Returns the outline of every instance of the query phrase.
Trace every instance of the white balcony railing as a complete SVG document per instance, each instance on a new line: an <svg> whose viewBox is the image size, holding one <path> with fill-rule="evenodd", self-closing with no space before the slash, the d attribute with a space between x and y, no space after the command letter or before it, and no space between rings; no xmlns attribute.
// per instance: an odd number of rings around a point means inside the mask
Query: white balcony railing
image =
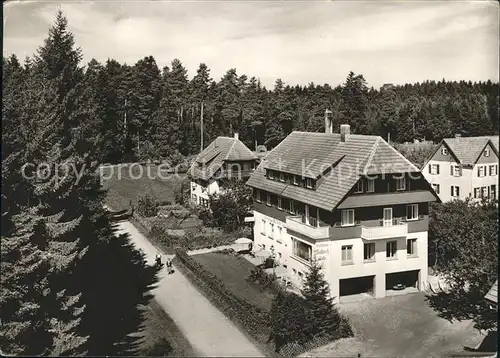
<svg viewBox="0 0 500 358"><path fill-rule="evenodd" d="M314 226L305 223L302 216L286 216L286 228L294 231L314 239L319 239L328 238L330 233L329 230L329 226L324 225Z"/></svg>
<svg viewBox="0 0 500 358"><path fill-rule="evenodd" d="M402 222L398 220L394 220L390 225L384 227L383 222L381 226L370 227L362 226L361 231L361 237L366 240L374 240L383 239L406 236L408 233L408 228L407 224Z"/></svg>

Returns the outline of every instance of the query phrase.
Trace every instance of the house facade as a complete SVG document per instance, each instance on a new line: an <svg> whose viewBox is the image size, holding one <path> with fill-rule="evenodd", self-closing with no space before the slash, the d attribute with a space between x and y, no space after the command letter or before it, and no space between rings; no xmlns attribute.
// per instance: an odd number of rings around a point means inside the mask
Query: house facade
<svg viewBox="0 0 500 358"><path fill-rule="evenodd" d="M220 193L224 188L224 182L231 179L244 180L248 178L255 168L258 157L239 140L238 133L235 133L234 137L218 137L198 155L187 173L190 180L190 191L191 201L197 205L208 206L210 195Z"/></svg>
<svg viewBox="0 0 500 358"><path fill-rule="evenodd" d="M331 295L337 302L340 297L358 293L368 293L375 297L385 297L388 290L398 283L421 290L427 279L427 252L428 206L429 202L438 200L427 182L418 169L380 137L350 134L349 126L341 125L341 134L333 133L331 121L327 114L325 120L326 133L294 132L269 153L247 182L254 190L254 247L269 250L286 269L288 275L296 285L300 286L313 260L321 263L323 272L330 285Z"/></svg>
<svg viewBox="0 0 500 358"><path fill-rule="evenodd" d="M499 141L498 137L461 137L443 139L436 150L425 163L422 169L422 173L426 178L442 201L446 202L456 199L464 200L469 197L472 201L480 201L483 197L498 199L498 176L499 164L498 147Z"/></svg>

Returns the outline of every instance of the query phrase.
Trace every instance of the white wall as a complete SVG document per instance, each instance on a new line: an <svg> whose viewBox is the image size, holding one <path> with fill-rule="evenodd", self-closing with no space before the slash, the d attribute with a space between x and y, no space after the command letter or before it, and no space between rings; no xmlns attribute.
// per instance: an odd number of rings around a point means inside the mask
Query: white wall
<svg viewBox="0 0 500 358"><path fill-rule="evenodd" d="M203 187L203 186L193 181L191 181L190 186L190 198L192 198L194 193L196 196L196 204L200 204L200 198L203 198L207 200L209 199L209 195L212 194L219 193L220 189L217 181L213 179L211 179L208 183L207 187Z"/></svg>
<svg viewBox="0 0 500 358"><path fill-rule="evenodd" d="M339 280L343 279L376 275L375 297L385 297L385 274L390 273L413 270L420 270L419 285L420 287L427 282L428 270L428 232L409 233L407 237L397 239L397 254L396 259L386 259L386 242L394 239L370 241L365 241L361 238L317 241L313 248L313 253L317 250L321 250L323 260L320 261L323 267L326 280L329 281L332 297L339 298ZM255 222L254 227L254 247L257 251L263 243L268 251L273 245L277 258L280 251L283 258L281 262L287 266L287 272L296 285L300 283L298 272L307 273L309 268L307 263L292 256L293 245L291 235L282 229L282 236L278 237L277 225L284 227L285 223L258 212L254 211ZM353 264L342 265L341 254L341 248L345 245L353 245ZM375 242L375 262L364 262L364 242ZM417 256L408 258L406 240L406 239L417 238ZM275 228L274 239L269 239L269 222L274 222ZM262 219L266 220L266 228L262 231ZM297 271L297 275L293 275L293 269ZM298 236L293 237L300 240Z"/></svg>

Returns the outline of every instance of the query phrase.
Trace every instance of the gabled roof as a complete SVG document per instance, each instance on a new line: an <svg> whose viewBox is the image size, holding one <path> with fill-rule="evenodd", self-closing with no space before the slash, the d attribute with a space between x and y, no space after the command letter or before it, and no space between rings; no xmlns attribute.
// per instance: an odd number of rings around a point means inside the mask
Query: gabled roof
<svg viewBox="0 0 500 358"><path fill-rule="evenodd" d="M218 137L197 156L193 164L187 174L194 179L199 179L208 180L221 168L224 162L232 162L256 160L257 156L238 139L230 137Z"/></svg>
<svg viewBox="0 0 500 358"><path fill-rule="evenodd" d="M461 165L474 165L490 140L492 145L498 156L499 138L495 136L480 136L478 137L466 137L448 138L444 138L443 141L452 152Z"/></svg>
<svg viewBox="0 0 500 358"><path fill-rule="evenodd" d="M498 279L485 296L485 299L492 302L492 303L497 304L498 300Z"/></svg>
<svg viewBox="0 0 500 358"><path fill-rule="evenodd" d="M345 142L341 142L340 134L332 134L296 131L292 133L268 154L264 162L260 164L247 182L249 186L259 189L264 190L313 205L326 210L333 210L340 202L362 175L384 173L420 172L416 167L380 137L350 134ZM323 176L316 189L312 190L286 183L269 180L265 177L265 169L272 169L306 177L315 177L318 173L322 173L329 166L333 168Z"/></svg>

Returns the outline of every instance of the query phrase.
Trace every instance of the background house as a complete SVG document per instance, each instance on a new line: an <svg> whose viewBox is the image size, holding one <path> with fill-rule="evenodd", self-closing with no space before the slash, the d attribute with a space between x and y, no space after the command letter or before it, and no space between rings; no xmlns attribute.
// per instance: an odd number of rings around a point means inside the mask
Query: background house
<svg viewBox="0 0 500 358"><path fill-rule="evenodd" d="M188 175L191 179L190 188L191 199L194 204L208 206L209 195L217 193L221 191L224 185L224 181L233 179L240 180L246 180L254 170L256 165L257 157L244 143L239 140L238 133L235 133L233 138L229 137L218 137L198 155L188 171Z"/></svg>
<svg viewBox="0 0 500 358"><path fill-rule="evenodd" d="M472 137L462 137L458 136L454 138L445 138L423 166L422 172L442 201L446 202L455 199L465 200L467 198L474 200L479 200L483 197L494 198L498 199L498 170L499 158L498 154L499 138L494 136Z"/></svg>

